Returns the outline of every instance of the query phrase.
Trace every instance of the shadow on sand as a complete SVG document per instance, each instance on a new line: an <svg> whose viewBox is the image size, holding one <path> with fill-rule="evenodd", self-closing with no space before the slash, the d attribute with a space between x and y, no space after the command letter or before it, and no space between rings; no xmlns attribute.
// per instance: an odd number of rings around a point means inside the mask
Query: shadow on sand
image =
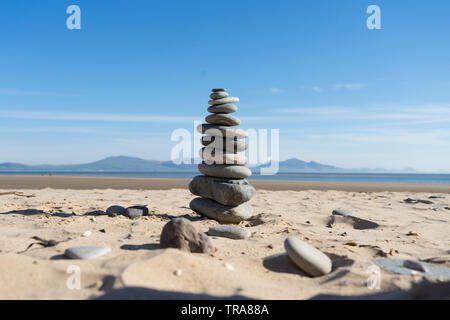
<svg viewBox="0 0 450 320"><path fill-rule="evenodd" d="M114 289L109 291L103 295L94 299L95 300L250 300L250 298L243 296L239 295L229 296L216 296L205 294L198 294L182 292L169 291L165 291L147 288L139 287L125 287L127 288Z"/></svg>
<svg viewBox="0 0 450 320"><path fill-rule="evenodd" d="M282 273L288 273L295 274L306 277L310 277L306 273L302 272L291 260L286 253L274 255L268 257L263 260L263 266L271 271ZM342 267L351 266L355 261L344 256L342 256L330 253L325 254L331 259L332 263L332 273ZM348 270L344 270L336 274L331 278L326 281L329 281L335 280L344 276L348 273Z"/></svg>

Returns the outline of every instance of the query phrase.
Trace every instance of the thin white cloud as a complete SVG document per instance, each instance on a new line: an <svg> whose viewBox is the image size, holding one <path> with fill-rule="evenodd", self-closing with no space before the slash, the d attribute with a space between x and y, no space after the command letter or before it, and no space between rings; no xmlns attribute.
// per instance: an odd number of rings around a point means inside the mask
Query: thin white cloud
<svg viewBox="0 0 450 320"><path fill-rule="evenodd" d="M0 112L0 118L30 119L31 120L48 120L61 121L65 120L72 121L94 121L117 122L133 122L152 123L191 122L199 119L195 117L170 116L162 115L117 114L95 113L86 113L64 112L31 111L20 111L4 110Z"/></svg>
<svg viewBox="0 0 450 320"><path fill-rule="evenodd" d="M283 91L279 88L272 88L270 89L271 93L280 93Z"/></svg>
<svg viewBox="0 0 450 320"><path fill-rule="evenodd" d="M59 93L53 92L33 91L24 90L15 88L0 88L0 95L24 96L45 96L50 97L65 96L69 96L66 94Z"/></svg>
<svg viewBox="0 0 450 320"><path fill-rule="evenodd" d="M300 88L302 89L311 90L315 92L319 93L323 91L323 88L319 86L315 85L313 86L301 86Z"/></svg>
<svg viewBox="0 0 450 320"><path fill-rule="evenodd" d="M339 90L353 90L351 91L359 90L367 86L366 84L360 83L342 83L340 84L334 84L333 87L334 89Z"/></svg>

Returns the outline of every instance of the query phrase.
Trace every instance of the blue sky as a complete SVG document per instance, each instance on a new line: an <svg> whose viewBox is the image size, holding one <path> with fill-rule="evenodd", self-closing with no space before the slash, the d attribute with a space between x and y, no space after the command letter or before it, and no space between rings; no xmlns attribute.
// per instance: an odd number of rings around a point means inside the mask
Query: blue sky
<svg viewBox="0 0 450 320"><path fill-rule="evenodd" d="M411 167L424 171L450 170L450 1L364 1L360 0L230 1L21 1L5 0L0 2L0 162L45 163L77 163L93 161L112 155L126 155L152 159L167 160L175 143L169 139L172 131L178 128L193 130L192 120L205 118L210 88L227 87L231 95L240 97L237 114L243 121L242 128L280 128L280 159L296 157L346 168L381 167L396 169ZM381 30L368 30L366 8L372 3L381 7ZM71 3L81 7L81 30L68 30L66 9Z"/></svg>

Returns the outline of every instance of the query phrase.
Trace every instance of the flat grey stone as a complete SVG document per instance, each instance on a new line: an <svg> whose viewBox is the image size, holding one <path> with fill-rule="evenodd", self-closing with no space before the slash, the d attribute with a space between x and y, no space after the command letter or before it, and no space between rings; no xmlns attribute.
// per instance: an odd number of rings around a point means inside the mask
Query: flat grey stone
<svg viewBox="0 0 450 320"><path fill-rule="evenodd" d="M212 177L200 175L191 180L189 185L189 189L192 194L202 197L211 199L223 205L230 206L236 206L248 201L252 198L255 192L254 187L249 184L247 180L243 179L232 179Z"/></svg>
<svg viewBox="0 0 450 320"><path fill-rule="evenodd" d="M227 114L214 114L207 116L205 119L206 122L213 124L229 126L233 126L240 125L242 121L238 118L234 116Z"/></svg>
<svg viewBox="0 0 450 320"><path fill-rule="evenodd" d="M124 207L116 205L114 205L107 208L106 213L108 216L113 217L120 215L125 215L126 211L126 210Z"/></svg>
<svg viewBox="0 0 450 320"><path fill-rule="evenodd" d="M434 202L430 200L424 199L416 199L408 198L403 201L406 203L414 203L412 204L419 203L430 204L434 204Z"/></svg>
<svg viewBox="0 0 450 320"><path fill-rule="evenodd" d="M381 258L373 260L379 267L387 271L398 274L409 274L418 273L430 279L435 279L439 278L450 279L450 268L445 266L439 266L432 263L420 262L421 265L426 272L422 272L417 270L418 269L411 268L412 266L410 262L404 263L408 260L396 259Z"/></svg>
<svg viewBox="0 0 450 320"><path fill-rule="evenodd" d="M202 145L217 149L221 149L229 153L244 152L248 147L247 143L245 141L228 139L223 138L219 137L209 136L202 136L201 141Z"/></svg>
<svg viewBox="0 0 450 320"><path fill-rule="evenodd" d="M133 219L138 219L143 216L147 216L149 211L147 207L143 206L133 206L128 208L127 207L125 215L130 218Z"/></svg>
<svg viewBox="0 0 450 320"><path fill-rule="evenodd" d="M251 205L247 202L242 204L238 206L225 206L213 200L205 198L194 198L190 203L190 208L197 213L203 216L225 223L238 223L241 221L246 220L251 218L253 214L253 209Z"/></svg>
<svg viewBox="0 0 450 320"><path fill-rule="evenodd" d="M176 248L184 251L196 253L211 253L215 251L215 249L209 237L205 234L198 231L190 221L184 218L174 218L164 226L161 234L160 241L161 248Z"/></svg>
<svg viewBox="0 0 450 320"><path fill-rule="evenodd" d="M205 134L213 136L218 136L223 138L232 139L238 139L247 137L249 134L248 132L242 129L238 128L231 128L231 127L212 124L201 124L197 126L197 131L203 134Z"/></svg>
<svg viewBox="0 0 450 320"><path fill-rule="evenodd" d="M74 247L66 249L64 255L69 258L74 259L91 259L100 257L110 252L111 250L109 247L105 246L84 246L80 247Z"/></svg>
<svg viewBox="0 0 450 320"><path fill-rule="evenodd" d="M219 99L228 97L230 95L225 91L217 91L219 92L214 92L210 94L210 98L213 99Z"/></svg>
<svg viewBox="0 0 450 320"><path fill-rule="evenodd" d="M330 273L332 269L332 263L329 257L319 250L305 242L295 237L288 237L284 243L285 248L288 255L295 264L303 271L312 277L316 277L324 275Z"/></svg>
<svg viewBox="0 0 450 320"><path fill-rule="evenodd" d="M227 90L224 88L214 88L210 91L214 92L218 92L225 91Z"/></svg>
<svg viewBox="0 0 450 320"><path fill-rule="evenodd" d="M239 98L235 97L228 97L224 98L213 100L208 101L208 104L212 105L216 105L230 103L235 103L239 102Z"/></svg>
<svg viewBox="0 0 450 320"><path fill-rule="evenodd" d="M246 167L237 165L215 164L207 165L209 164L199 164L198 169L201 173L208 176L228 178L235 179L241 179L248 178L252 174L250 169Z"/></svg>
<svg viewBox="0 0 450 320"><path fill-rule="evenodd" d="M227 114L236 112L238 109L238 107L236 105L228 103L229 104L224 104L216 105L208 107L207 111L211 113L223 113Z"/></svg>
<svg viewBox="0 0 450 320"><path fill-rule="evenodd" d="M245 239L250 237L252 233L248 230L237 226L231 225L218 225L220 226L215 226L210 228L207 232L209 236L213 236L222 237L233 239Z"/></svg>
<svg viewBox="0 0 450 320"><path fill-rule="evenodd" d="M364 219L356 217L353 214L350 210L344 209L337 209L332 211L332 215L329 220L327 226L331 228L336 221L339 222L350 222L350 224L352 224L354 229L360 230L371 229L375 229L379 227L379 224L376 223L369 220ZM334 216L339 216L343 218L337 218Z"/></svg>

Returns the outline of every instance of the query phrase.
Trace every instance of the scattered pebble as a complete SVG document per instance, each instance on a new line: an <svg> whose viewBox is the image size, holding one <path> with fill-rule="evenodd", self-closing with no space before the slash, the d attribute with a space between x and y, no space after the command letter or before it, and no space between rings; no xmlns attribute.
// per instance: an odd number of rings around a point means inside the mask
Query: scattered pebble
<svg viewBox="0 0 450 320"><path fill-rule="evenodd" d="M107 208L106 212L109 217L114 217L120 215L125 215L126 211L126 210L124 207L116 205L114 205Z"/></svg>
<svg viewBox="0 0 450 320"><path fill-rule="evenodd" d="M411 231L410 231L405 235L408 236L419 236L419 234L415 232Z"/></svg>
<svg viewBox="0 0 450 320"><path fill-rule="evenodd" d="M316 277L324 275L330 273L332 269L332 263L329 257L319 250L305 242L295 237L288 237L284 243L285 248L288 255L291 259L299 268L312 277Z"/></svg>
<svg viewBox="0 0 450 320"><path fill-rule="evenodd" d="M207 233L209 236L213 236L224 237L232 239L245 239L250 237L252 233L248 230L237 226L229 225L218 225L220 226L215 226L210 228Z"/></svg>
<svg viewBox="0 0 450 320"><path fill-rule="evenodd" d="M199 232L190 221L184 218L174 218L164 226L160 238L160 242L161 248L177 248L184 251L198 253L211 253L215 251L215 249L210 238L204 233Z"/></svg>
<svg viewBox="0 0 450 320"><path fill-rule="evenodd" d="M129 217L131 219L138 219L143 216L147 216L149 211L147 207L143 206L134 206L126 209L126 211L125 215Z"/></svg>
<svg viewBox="0 0 450 320"><path fill-rule="evenodd" d="M85 246L81 247L74 247L66 249L64 253L65 256L72 259L91 259L100 257L110 252L111 250L109 247L105 246Z"/></svg>
<svg viewBox="0 0 450 320"><path fill-rule="evenodd" d="M176 276L180 277L182 274L182 270L181 269L178 269L174 270L173 274Z"/></svg>
<svg viewBox="0 0 450 320"><path fill-rule="evenodd" d="M82 235L83 237L87 237L91 235L93 233L89 230L87 231L85 231Z"/></svg>

